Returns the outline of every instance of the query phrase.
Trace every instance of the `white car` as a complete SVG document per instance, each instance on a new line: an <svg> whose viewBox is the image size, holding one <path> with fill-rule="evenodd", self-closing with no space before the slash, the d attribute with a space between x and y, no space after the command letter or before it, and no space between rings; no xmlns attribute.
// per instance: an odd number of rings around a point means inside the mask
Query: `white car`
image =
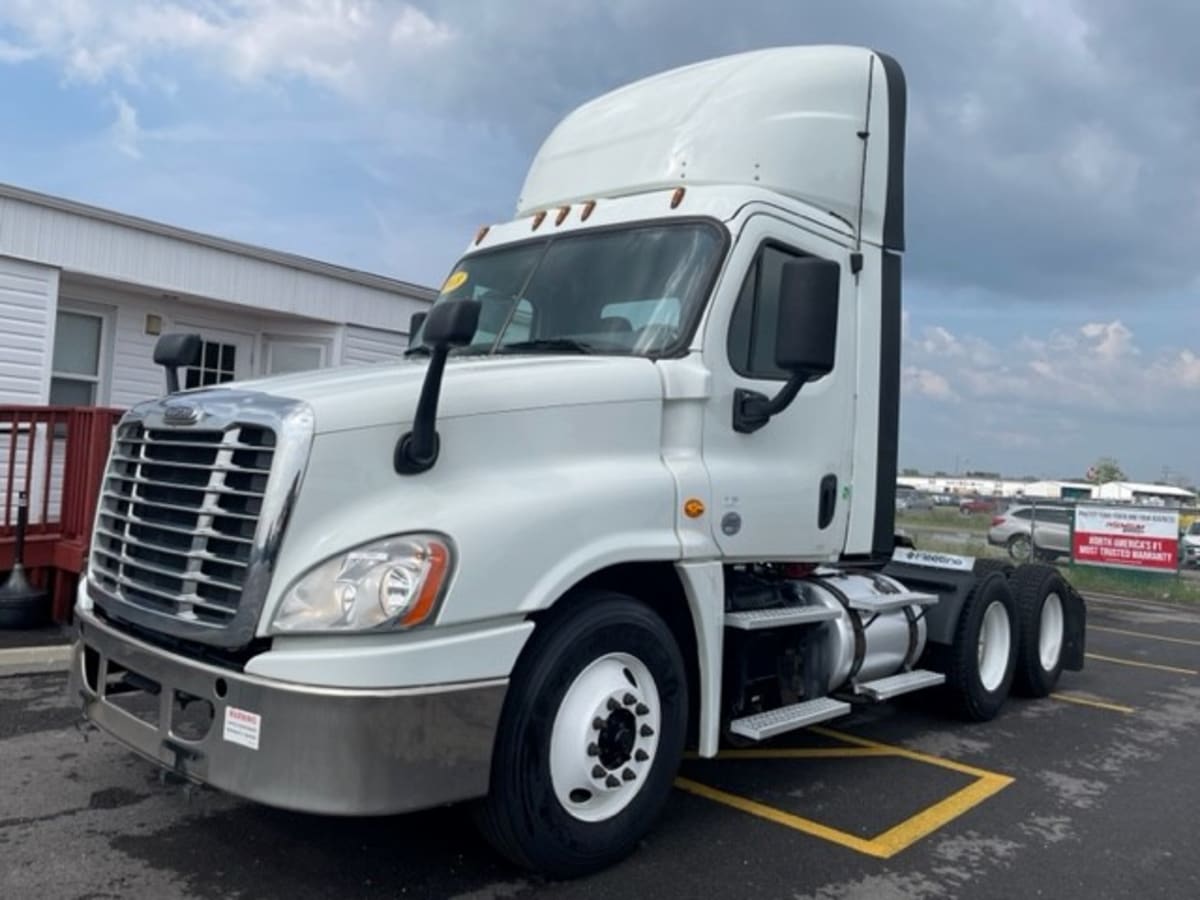
<svg viewBox="0 0 1200 900"><path fill-rule="evenodd" d="M1200 567L1200 519L1192 522L1183 536L1183 566Z"/></svg>

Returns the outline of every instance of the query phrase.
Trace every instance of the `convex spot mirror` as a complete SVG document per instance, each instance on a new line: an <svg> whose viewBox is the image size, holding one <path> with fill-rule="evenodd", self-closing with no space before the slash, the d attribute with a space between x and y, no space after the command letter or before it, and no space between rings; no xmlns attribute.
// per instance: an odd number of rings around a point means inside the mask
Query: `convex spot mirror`
<svg viewBox="0 0 1200 900"><path fill-rule="evenodd" d="M833 371L836 353L840 266L833 261L815 258L802 258L787 262L782 266L775 354L776 364L782 369L811 382Z"/></svg>

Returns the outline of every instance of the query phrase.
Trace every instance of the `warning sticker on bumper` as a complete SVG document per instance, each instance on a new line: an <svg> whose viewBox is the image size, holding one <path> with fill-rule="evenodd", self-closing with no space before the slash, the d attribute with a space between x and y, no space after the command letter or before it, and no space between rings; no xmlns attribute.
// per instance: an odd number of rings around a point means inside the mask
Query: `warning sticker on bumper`
<svg viewBox="0 0 1200 900"><path fill-rule="evenodd" d="M259 749L259 742L261 727L261 715L233 707L228 705L225 709L222 735L224 740L233 743L255 750Z"/></svg>

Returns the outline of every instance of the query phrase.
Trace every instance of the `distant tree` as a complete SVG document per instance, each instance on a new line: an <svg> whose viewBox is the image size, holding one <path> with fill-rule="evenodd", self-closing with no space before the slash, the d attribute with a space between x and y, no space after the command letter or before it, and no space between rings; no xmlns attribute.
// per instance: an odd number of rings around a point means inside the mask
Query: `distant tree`
<svg viewBox="0 0 1200 900"><path fill-rule="evenodd" d="M1001 479L1000 473L976 470L972 470L965 473L966 477L970 477L986 479Z"/></svg>
<svg viewBox="0 0 1200 900"><path fill-rule="evenodd" d="M915 468L904 468L901 473L902 476L912 477L915 476L919 476L920 474L919 470Z"/></svg>
<svg viewBox="0 0 1200 900"><path fill-rule="evenodd" d="M1111 457L1102 457L1095 462L1088 471L1087 476L1088 481L1095 484L1103 484L1109 482L1126 480L1126 476L1116 459Z"/></svg>
<svg viewBox="0 0 1200 900"><path fill-rule="evenodd" d="M934 474L935 477L948 477L948 473L942 470L937 470Z"/></svg>

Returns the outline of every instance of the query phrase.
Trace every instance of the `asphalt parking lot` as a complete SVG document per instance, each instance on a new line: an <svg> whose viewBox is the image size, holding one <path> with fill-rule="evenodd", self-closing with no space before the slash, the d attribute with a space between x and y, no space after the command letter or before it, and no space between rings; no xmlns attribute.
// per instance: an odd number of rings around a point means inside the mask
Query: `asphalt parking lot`
<svg viewBox="0 0 1200 900"><path fill-rule="evenodd" d="M1106 598L1090 598L1087 669L1065 674L1055 697L1034 701L1013 699L995 722L969 726L942 718L927 699L864 708L828 729L816 728L714 761L689 760L663 820L632 859L591 879L554 884L511 868L482 843L459 808L385 819L329 819L269 810L207 790L165 782L155 769L102 736L77 729L61 673L0 678L0 898L232 897L632 898L727 898L1154 897L1200 897L1200 611Z"/></svg>

